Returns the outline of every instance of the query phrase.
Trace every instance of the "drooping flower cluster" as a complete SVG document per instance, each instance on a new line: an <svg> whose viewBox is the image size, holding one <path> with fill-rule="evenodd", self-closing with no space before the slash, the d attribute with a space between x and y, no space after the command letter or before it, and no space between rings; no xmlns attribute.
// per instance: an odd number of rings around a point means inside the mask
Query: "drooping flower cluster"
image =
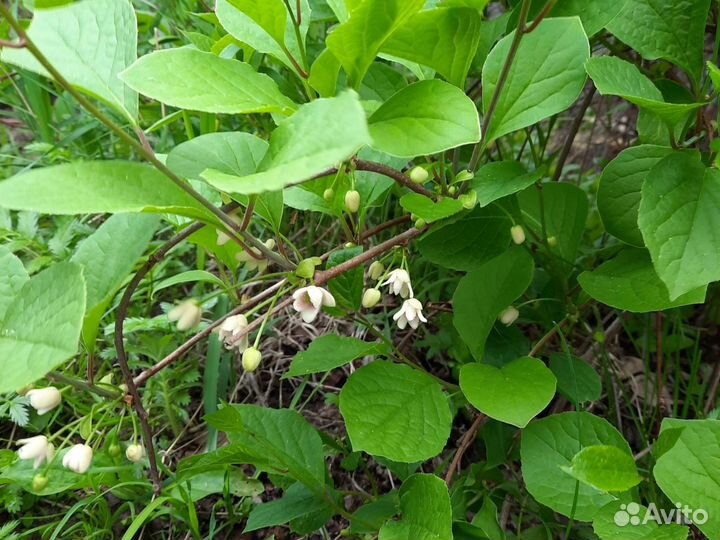
<svg viewBox="0 0 720 540"><path fill-rule="evenodd" d="M387 286L389 293L400 297L404 299L402 306L392 317L400 329L405 329L408 325L415 329L419 327L420 323L427 323L426 319L422 312L423 306L421 302L415 298L410 276L406 269L398 268L386 273L384 266L377 260L370 265L368 273L370 278L381 282L378 287ZM366 309L371 309L381 301L382 295L378 288L369 288L364 292L362 304Z"/></svg>

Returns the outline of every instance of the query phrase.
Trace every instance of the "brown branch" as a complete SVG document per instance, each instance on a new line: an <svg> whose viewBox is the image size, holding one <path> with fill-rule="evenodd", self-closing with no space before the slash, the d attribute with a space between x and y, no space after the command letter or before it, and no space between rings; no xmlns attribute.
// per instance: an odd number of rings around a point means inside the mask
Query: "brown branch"
<svg viewBox="0 0 720 540"><path fill-rule="evenodd" d="M450 486L456 473L459 472L462 458L474 441L482 425L487 421L487 417L483 414L479 413L468 430L464 435L446 474L445 479L446 485Z"/></svg>
<svg viewBox="0 0 720 540"><path fill-rule="evenodd" d="M558 0L549 0L546 4L541 12L531 25L524 29L523 32L526 34L533 32L546 17L550 12L555 5Z"/></svg>
<svg viewBox="0 0 720 540"><path fill-rule="evenodd" d="M358 159L354 159L353 162L357 170L372 172L383 175L392 179L411 190L430 198L434 198L435 194L421 185L413 183L409 177L393 168L383 164Z"/></svg>
<svg viewBox="0 0 720 540"><path fill-rule="evenodd" d="M561 177L567 159L572 148L573 144L581 126L588 108L589 108L595 95L596 89L594 85L591 85L585 96L573 121L562 149L559 156L558 161L553 178L554 181L559 181Z"/></svg>
<svg viewBox="0 0 720 540"><path fill-rule="evenodd" d="M0 39L0 48L22 49L27 47L27 39L23 37L16 42Z"/></svg>

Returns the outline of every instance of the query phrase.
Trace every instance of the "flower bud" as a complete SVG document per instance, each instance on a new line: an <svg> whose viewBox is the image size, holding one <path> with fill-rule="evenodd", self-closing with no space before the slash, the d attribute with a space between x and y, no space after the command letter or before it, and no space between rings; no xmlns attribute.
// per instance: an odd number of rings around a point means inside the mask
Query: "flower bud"
<svg viewBox="0 0 720 540"><path fill-rule="evenodd" d="M421 229L424 228L427 224L426 220L421 218L420 218L415 221L415 226L417 229Z"/></svg>
<svg viewBox="0 0 720 540"><path fill-rule="evenodd" d="M501 322L507 326L511 326L519 317L519 311L515 307L511 306L507 308L500 314L499 319Z"/></svg>
<svg viewBox="0 0 720 540"><path fill-rule="evenodd" d="M353 242L348 242L344 244L344 248L346 249L350 249L356 247L356 244Z"/></svg>
<svg viewBox="0 0 720 540"><path fill-rule="evenodd" d="M202 319L202 310L194 300L185 300L171 310L168 314L168 319L172 322L177 322L177 329L182 332L187 331L199 325Z"/></svg>
<svg viewBox="0 0 720 540"><path fill-rule="evenodd" d="M108 448L108 452L111 457L118 457L120 454L122 450L119 444L115 443L111 443Z"/></svg>
<svg viewBox="0 0 720 540"><path fill-rule="evenodd" d="M382 297L381 293L378 289L374 288L370 288L365 291L362 298L362 306L367 309L370 309L376 306L380 301Z"/></svg>
<svg viewBox="0 0 720 540"><path fill-rule="evenodd" d="M349 213L357 213L360 207L360 195L358 191L354 190L351 190L346 193L345 198L345 206Z"/></svg>
<svg viewBox="0 0 720 540"><path fill-rule="evenodd" d="M474 209L476 207L477 203L478 196L476 191L473 190L468 193L461 196L459 199L465 209L470 210Z"/></svg>
<svg viewBox="0 0 720 540"><path fill-rule="evenodd" d="M410 171L409 176L411 180L414 184L422 184L426 183L429 177L428 171L422 167L416 166Z"/></svg>
<svg viewBox="0 0 720 540"><path fill-rule="evenodd" d="M242 365L246 372L253 372L257 369L261 362L262 358L262 353L258 349L254 347L250 347L243 352L242 359Z"/></svg>
<svg viewBox="0 0 720 540"><path fill-rule="evenodd" d="M457 187L455 186L450 186L448 189L448 191L449 195L454 196L457 192Z"/></svg>
<svg viewBox="0 0 720 540"><path fill-rule="evenodd" d="M369 268L369 275L371 279L376 280L380 279L384 273L385 269L384 265L379 261L374 261Z"/></svg>
<svg viewBox="0 0 720 540"><path fill-rule="evenodd" d="M29 399L30 405L37 411L38 415L43 415L58 406L62 402L62 397L58 389L52 386L47 388L29 390L26 395Z"/></svg>
<svg viewBox="0 0 720 540"><path fill-rule="evenodd" d="M549 247L552 248L556 247L558 243L557 237L555 236L551 236L547 238L547 242Z"/></svg>
<svg viewBox="0 0 720 540"><path fill-rule="evenodd" d="M309 259L305 259L299 263L295 271L296 275L302 278L308 279L312 279L315 273L315 265L313 261Z"/></svg>
<svg viewBox="0 0 720 540"><path fill-rule="evenodd" d="M333 189L332 188L328 188L324 190L323 197L325 201L330 202L334 199L335 195L335 193Z"/></svg>
<svg viewBox="0 0 720 540"><path fill-rule="evenodd" d="M138 444L132 444L127 447L125 454L128 460L134 463L140 462L145 456L145 450L143 446Z"/></svg>
<svg viewBox="0 0 720 540"><path fill-rule="evenodd" d="M39 492L43 490L48 486L49 480L47 476L40 474L36 474L32 480L32 491Z"/></svg>
<svg viewBox="0 0 720 540"><path fill-rule="evenodd" d="M475 174L471 171L467 170L464 170L459 172L456 176L454 180L454 182L460 183L461 182L465 182L473 179Z"/></svg>
<svg viewBox="0 0 720 540"><path fill-rule="evenodd" d="M515 225L510 230L513 242L518 245L520 245L524 243L526 239L524 230L521 225Z"/></svg>
<svg viewBox="0 0 720 540"><path fill-rule="evenodd" d="M93 455L93 451L90 446L83 444L76 444L67 451L62 462L63 466L68 469L79 474L83 474L88 471L92 463Z"/></svg>

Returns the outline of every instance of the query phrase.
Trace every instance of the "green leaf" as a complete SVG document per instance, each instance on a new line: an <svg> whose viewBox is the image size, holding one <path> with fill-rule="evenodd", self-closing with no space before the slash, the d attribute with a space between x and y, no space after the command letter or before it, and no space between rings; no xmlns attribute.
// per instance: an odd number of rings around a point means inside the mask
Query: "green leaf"
<svg viewBox="0 0 720 540"><path fill-rule="evenodd" d="M542 361L527 356L513 361L501 368L487 364L475 363L464 364L460 373L460 387L469 402L482 413L493 419L523 428L550 403L555 394L556 380L553 374Z"/></svg>
<svg viewBox="0 0 720 540"><path fill-rule="evenodd" d="M252 405L230 405L206 417L207 422L212 426L229 434L232 450L251 464L265 471L286 474L303 484L315 493L321 491L325 483L325 467L321 438L315 429L297 412L286 409L273 409Z"/></svg>
<svg viewBox="0 0 720 540"><path fill-rule="evenodd" d="M464 90L465 80L480 42L481 14L477 9L462 7L450 7L421 11L413 16L392 34L382 47L382 52L400 58L419 63L432 68L443 76L447 81Z"/></svg>
<svg viewBox="0 0 720 540"><path fill-rule="evenodd" d="M48 214L117 213L137 212L172 213L207 220L212 215L193 198L152 167L138 163L119 161L90 161L40 168L0 181L0 207L16 210L24 210Z"/></svg>
<svg viewBox="0 0 720 540"><path fill-rule="evenodd" d="M191 501L195 502L216 494L225 494L227 484L227 492L237 497L255 497L264 492L264 486L260 480L249 478L240 470L230 470L226 468L204 472L192 476L182 487L188 491ZM182 498L180 488L176 487L170 491L176 499Z"/></svg>
<svg viewBox="0 0 720 540"><path fill-rule="evenodd" d="M478 208L454 222L432 231L420 239L418 244L422 255L433 263L448 268L459 270L474 270L506 250L511 241L510 230L512 223L504 210L498 206L494 205L484 208Z"/></svg>
<svg viewBox="0 0 720 540"><path fill-rule="evenodd" d="M375 101L384 102L388 100L395 94L408 86L405 76L397 69L388 64L376 62L372 64L364 80L359 92L362 101Z"/></svg>
<svg viewBox="0 0 720 540"><path fill-rule="evenodd" d="M462 202L456 199L448 198L444 198L436 202L423 195L416 193L409 193L400 198L400 204L405 210L430 223L444 219L463 211L463 206Z"/></svg>
<svg viewBox="0 0 720 540"><path fill-rule="evenodd" d="M503 135L534 124L566 109L578 98L585 84L584 62L591 56L588 40L579 18L545 19L534 31L523 38L509 73L488 130L484 135L489 142ZM487 112L494 94L513 39L513 33L502 39L490 53L483 67L483 111Z"/></svg>
<svg viewBox="0 0 720 540"><path fill-rule="evenodd" d="M367 503L362 506L355 511L352 517L350 531L354 534L364 534L375 533L380 530L384 523L391 518L398 512L399 498L397 491L392 491L375 500Z"/></svg>
<svg viewBox="0 0 720 540"><path fill-rule="evenodd" d="M612 21L630 0L564 0L557 3L550 13L551 17L563 17L576 15L580 17L588 36L592 36L598 33Z"/></svg>
<svg viewBox="0 0 720 540"><path fill-rule="evenodd" d="M605 304L618 309L639 313L655 312L685 305L702 304L705 300L707 286L702 286L671 300L666 286L659 277L646 250L629 248L624 250L615 257L591 272L583 272L577 279L585 292L593 298Z"/></svg>
<svg viewBox="0 0 720 540"><path fill-rule="evenodd" d="M607 232L627 243L637 247L644 247L641 231L637 225L638 211L640 205L642 185L651 169L665 157L673 153L672 149L660 146L643 145L626 149L604 168L600 181L597 197L598 210Z"/></svg>
<svg viewBox="0 0 720 540"><path fill-rule="evenodd" d="M360 104L356 93L348 91L335 98L318 99L301 107L299 111L279 125L271 136L269 150L260 164L257 173L243 177L227 174L211 169L204 172L202 176L216 188L232 193L251 194L281 189L291 184L307 180L319 175L355 154L361 147L371 142L367 128L365 114Z"/></svg>
<svg viewBox="0 0 720 540"><path fill-rule="evenodd" d="M265 0L261 3L253 0L229 0L230 4L239 10L253 21L269 35L283 48L285 44L285 36L286 24L289 18L288 13L282 0Z"/></svg>
<svg viewBox="0 0 720 540"><path fill-rule="evenodd" d="M587 195L583 190L573 185L565 183L543 183L541 189L529 189L518 194L518 198L526 225L541 239L546 231L548 238L555 237L557 245L552 248L553 252L561 260L561 267L567 274L572 271L584 232L589 210ZM545 226L543 230L543 213Z"/></svg>
<svg viewBox="0 0 720 540"><path fill-rule="evenodd" d="M243 533L248 533L254 531L288 523L296 519L313 515L319 512L326 512L329 518L332 514L332 508L325 499L319 497L300 483L295 483L288 488L280 499L275 500L255 506L248 517L248 521Z"/></svg>
<svg viewBox="0 0 720 540"><path fill-rule="evenodd" d="M697 527L709 538L717 538L720 534L720 469L717 465L720 461L720 420L687 420L665 419L662 425L661 434L664 430L682 428L682 432L675 445L658 458L653 473L657 484L672 502L686 505L695 510L701 509L707 512L708 520L705 524L696 523Z"/></svg>
<svg viewBox="0 0 720 540"><path fill-rule="evenodd" d="M156 294L160 291L174 286L179 284L190 283L209 283L218 289L222 289L226 288L226 284L221 279L209 272L201 270L192 270L177 274L158 283L153 288L153 293Z"/></svg>
<svg viewBox="0 0 720 540"><path fill-rule="evenodd" d="M52 9L36 9L33 20L28 30L29 37L61 75L76 88L103 101L135 124L138 113L138 95L121 81L118 74L135 61L137 56L137 20L132 4L126 0L87 0ZM46 76L47 72L27 49L3 48L0 60Z"/></svg>
<svg viewBox="0 0 720 540"><path fill-rule="evenodd" d="M593 530L601 540L687 540L689 531L688 527L675 524L671 524L659 526L653 519L654 515L650 514L650 519L645 522L648 509L636 503L623 503L619 500L611 502L600 510L593 520ZM635 516L640 521L636 524L628 521Z"/></svg>
<svg viewBox="0 0 720 540"><path fill-rule="evenodd" d="M585 361L569 354L555 353L550 356L550 368L556 377L558 391L575 404L579 404L599 400L601 396L602 384L600 377L592 366Z"/></svg>
<svg viewBox="0 0 720 540"><path fill-rule="evenodd" d="M335 96L340 72L342 66L329 49L324 49L313 63L310 72L308 83L312 88L316 90L321 97L330 97Z"/></svg>
<svg viewBox="0 0 720 540"><path fill-rule="evenodd" d="M480 140L480 126L478 114L474 104L464 92L451 84L438 80L428 80L415 83L398 92L378 109L369 119L369 129L374 142L373 147L384 152L400 157L410 158L420 155L434 154L466 144L474 143Z"/></svg>
<svg viewBox="0 0 720 540"><path fill-rule="evenodd" d="M475 358L482 358L486 341L500 313L522 295L531 283L534 271L534 263L532 258L524 249L514 247L484 264L461 279L453 297L454 316L453 321L455 327Z"/></svg>
<svg viewBox="0 0 720 540"><path fill-rule="evenodd" d="M596 445L614 446L631 456L629 445L620 433L604 419L585 412L569 412L554 415L531 423L522 431L521 448L522 474L528 491L540 503L565 516L572 517L579 521L591 521L599 510L614 499L614 497L578 481L562 469L570 466L574 456L584 448Z"/></svg>
<svg viewBox="0 0 720 540"><path fill-rule="evenodd" d="M359 358L381 354L387 350L384 344L376 342L367 342L356 338L341 336L334 334L329 334L313 340L307 350L299 353L294 357L285 378L325 372L338 368Z"/></svg>
<svg viewBox="0 0 720 540"><path fill-rule="evenodd" d="M221 58L213 54L189 48L177 48L158 51L142 57L120 75L130 87L144 95L168 105L179 108L214 113L240 114L257 113L277 113L288 116L296 109L296 105L280 92L276 83L269 76L256 72L249 64L235 60Z"/></svg>
<svg viewBox="0 0 720 540"><path fill-rule="evenodd" d="M425 0L365 0L354 9L350 11L350 18L333 30L326 40L328 48L338 60L347 74L351 86L357 89L373 61L390 35L400 27L413 15L423 7Z"/></svg>
<svg viewBox="0 0 720 540"><path fill-rule="evenodd" d="M668 287L670 299L674 301L686 293L720 279L720 215L717 210L720 206L720 170L706 169L700 160L699 154L684 153L670 155L658 163L651 171L643 186L638 222L658 275Z"/></svg>
<svg viewBox="0 0 720 540"><path fill-rule="evenodd" d="M0 245L0 323L1 323L7 310L11 305L25 283L29 280L29 276L21 260L14 255L7 247Z"/></svg>
<svg viewBox="0 0 720 540"><path fill-rule="evenodd" d="M59 263L35 276L24 284L8 309L0 326L0 368L5 374L0 382L0 394L16 390L32 383L76 354L85 307L85 285L80 266L69 263Z"/></svg>
<svg viewBox="0 0 720 540"><path fill-rule="evenodd" d="M452 508L447 486L440 478L429 474L417 474L408 478L403 484L399 492L400 500L401 519L397 521L389 521L380 529L379 540L452 540Z"/></svg>
<svg viewBox="0 0 720 540"><path fill-rule="evenodd" d="M703 62L705 27L711 0L634 0L626 3L624 9L607 25L607 29L622 41L637 51L647 60L665 59L680 66L698 82L700 78Z"/></svg>
<svg viewBox="0 0 720 540"><path fill-rule="evenodd" d="M627 491L639 484L642 480L638 473L633 456L627 452L615 446L603 445L595 445L584 448L574 456L570 465L565 471L581 481L602 491L611 492L622 492Z"/></svg>
<svg viewBox="0 0 720 540"><path fill-rule="evenodd" d="M363 269L361 265L334 278L328 282L328 288L331 294L335 297L338 307L353 311L360 309L363 292ZM363 250L362 246L355 246L357 247L348 248L333 252L329 257L325 268L330 269L343 263L361 254Z"/></svg>
<svg viewBox="0 0 720 540"><path fill-rule="evenodd" d="M526 189L542 178L542 171L537 170L529 174L524 166L516 161L490 162L480 168L471 182L472 189L477 192L480 205L484 207L495 201Z"/></svg>
<svg viewBox="0 0 720 540"><path fill-rule="evenodd" d="M340 411L344 419L353 449L404 463L412 463L429 459L439 454L447 443L452 421L449 405L440 385L429 376L407 366L381 361L376 361L354 372L347 381L340 394Z"/></svg>
<svg viewBox="0 0 720 540"><path fill-rule="evenodd" d="M586 64L586 69L599 92L602 96L611 95L621 97L643 109L647 110L658 116L671 128L677 124L685 121L692 112L704 105L703 103L666 103L661 92L635 65L616 57L604 56L590 58Z"/></svg>
<svg viewBox="0 0 720 540"><path fill-rule="evenodd" d="M268 142L248 133L232 132L213 133L200 136L175 146L167 156L166 165L175 173L185 178L199 180L203 172L208 169L214 169L223 173L241 176L255 173L268 148Z"/></svg>

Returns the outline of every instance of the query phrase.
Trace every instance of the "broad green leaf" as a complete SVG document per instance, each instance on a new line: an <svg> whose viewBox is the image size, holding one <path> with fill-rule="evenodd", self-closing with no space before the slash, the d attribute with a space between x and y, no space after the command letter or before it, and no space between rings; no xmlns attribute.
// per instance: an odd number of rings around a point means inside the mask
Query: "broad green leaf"
<svg viewBox="0 0 720 540"><path fill-rule="evenodd" d="M647 110L658 116L670 127L682 122L694 111L704 105L703 103L693 103L689 104L677 103L666 103L661 92L635 65L616 57L608 56L590 58L586 64L586 69L599 92L602 96L611 95L621 97L643 109Z"/></svg>
<svg viewBox="0 0 720 540"><path fill-rule="evenodd" d="M286 8L282 0L265 0L261 3L254 0L229 0L230 4L239 10L259 26L278 43L281 47L285 47L285 34L286 24L289 18Z"/></svg>
<svg viewBox="0 0 720 540"><path fill-rule="evenodd" d="M553 374L542 361L528 357L515 360L500 368L488 364L474 363L465 364L460 371L460 387L469 402L482 413L493 419L523 428L550 403L555 394L556 380Z"/></svg>
<svg viewBox="0 0 720 540"><path fill-rule="evenodd" d="M330 292L335 298L338 308L353 311L360 310L363 292L363 269L361 265L330 280L327 285ZM331 253L327 262L326 269L330 269L362 254L363 250L362 246L354 246L356 247L347 248Z"/></svg>
<svg viewBox="0 0 720 540"><path fill-rule="evenodd" d="M464 7L450 7L421 11L413 16L392 34L382 47L382 52L400 58L419 63L432 68L439 73L449 82L464 90L465 80L480 41L481 13L476 9Z"/></svg>
<svg viewBox="0 0 720 540"><path fill-rule="evenodd" d="M664 146L673 146L673 142L682 140L687 129L691 129L694 119L692 114L689 118L689 122L677 123L671 132L667 124L661 117L647 109L641 109L638 113L636 125L639 143ZM666 103L693 104L696 100L692 92L681 83L666 79L661 79L653 81L661 92Z"/></svg>
<svg viewBox="0 0 720 540"><path fill-rule="evenodd" d="M230 405L206 417L207 422L217 429L228 433L233 451L246 458L249 463L265 471L286 474L303 484L315 493L323 489L325 482L325 466L321 438L315 429L297 412L286 409L273 409L252 405Z"/></svg>
<svg viewBox="0 0 720 540"><path fill-rule="evenodd" d="M415 83L398 92L378 109L369 119L369 129L374 142L373 147L386 153L400 157L410 158L420 155L434 154L466 144L474 143L480 140L480 123L474 103L467 97L463 91L448 83L438 80L428 80Z"/></svg>
<svg viewBox="0 0 720 540"><path fill-rule="evenodd" d="M426 196L416 193L408 193L400 199L401 206L407 211L424 220L428 223L432 223L452 216L464 210L462 202L456 199L448 198L444 198L436 202Z"/></svg>
<svg viewBox="0 0 720 540"><path fill-rule="evenodd" d="M43 54L68 82L80 90L103 101L135 124L138 113L138 95L120 80L118 74L134 62L137 56L137 20L132 4L127 0L85 0L51 9L35 9L33 20L28 30L29 36ZM0 60L46 76L50 76L28 50L3 48Z"/></svg>
<svg viewBox="0 0 720 540"><path fill-rule="evenodd" d="M408 86L405 76L389 64L384 63L374 62L370 68L359 91L360 100L384 102L390 99L394 95Z"/></svg>
<svg viewBox="0 0 720 540"><path fill-rule="evenodd" d="M528 189L518 194L518 198L526 226L533 230L538 237L542 238L544 230L549 238L555 237L557 245L552 248L553 252L560 260L562 269L568 274L572 269L579 249L588 215L589 207L586 193L581 189L573 185L565 183L544 183L541 189ZM543 213L545 225L543 229Z"/></svg>
<svg viewBox="0 0 720 540"><path fill-rule="evenodd" d="M190 270L173 276L162 281L154 285L153 289L153 293L156 294L160 291L174 286L179 284L190 283L196 283L200 282L205 283L209 283L219 289L227 288L226 287L225 283L215 275L209 272L202 270Z"/></svg>
<svg viewBox="0 0 720 540"><path fill-rule="evenodd" d="M494 205L484 208L477 207L474 211L454 222L432 231L419 240L419 248L423 256L435 264L448 268L467 271L475 269L505 251L511 241L510 230L512 223L504 210Z"/></svg>
<svg viewBox="0 0 720 540"><path fill-rule="evenodd" d="M213 133L200 136L175 146L167 156L166 165L175 173L188 179L201 179L201 174L208 169L214 169L224 173L242 176L255 173L268 148L268 142L248 133L232 132Z"/></svg>
<svg viewBox="0 0 720 540"><path fill-rule="evenodd" d="M404 463L412 463L429 459L439 454L445 446L449 437L452 419L448 402L439 384L428 375L407 366L381 361L375 361L355 372L347 381L340 394L340 411L344 419L353 449Z"/></svg>
<svg viewBox="0 0 720 540"><path fill-rule="evenodd" d="M593 520L593 530L601 540L687 540L689 531L687 527L676 524L657 525L653 515L645 522L648 509L636 503L624 503L618 500L611 502L600 510ZM630 521L636 517L637 523Z"/></svg>
<svg viewBox="0 0 720 540"><path fill-rule="evenodd" d="M172 213L194 218L209 219L210 213L193 198L152 167L137 163L121 161L90 161L48 167L29 171L0 182L0 207L16 210L24 210L48 214L119 213L137 212Z"/></svg>
<svg viewBox="0 0 720 540"><path fill-rule="evenodd" d="M489 163L481 167L476 173L474 178L471 182L472 189L477 192L479 204L483 207L495 201L521 191L536 183L542 176L542 172L538 170L529 174L521 163L514 161L503 161Z"/></svg>
<svg viewBox="0 0 720 540"><path fill-rule="evenodd" d="M387 350L384 344L377 342L367 342L351 337L340 336L335 334L330 334L314 339L307 350L299 353L295 356L285 377L300 376L315 373L326 372L344 365L362 357L381 354Z"/></svg>
<svg viewBox="0 0 720 540"><path fill-rule="evenodd" d="M436 476L428 474L417 474L408 478L403 484L400 490L400 519L396 521L390 520L380 529L379 540L452 540L452 508L447 486L442 480Z"/></svg>
<svg viewBox="0 0 720 540"><path fill-rule="evenodd" d="M58 263L27 281L7 309L4 320L0 324L0 370L5 374L0 381L0 394L21 388L34 382L76 354L85 308L85 285L80 266L69 263Z"/></svg>
<svg viewBox="0 0 720 540"><path fill-rule="evenodd" d="M21 260L14 255L7 247L0 245L0 323L1 323L7 310L25 283L29 280L29 276Z"/></svg>
<svg viewBox="0 0 720 540"><path fill-rule="evenodd" d="M73 489L80 489L88 486L88 476L81 476L61 466L61 455L43 472L52 480L41 490L33 490L33 479L39 472L33 468L33 461L16 459L11 465L4 467L0 476L0 485L7 484L15 485L36 496L49 496ZM14 459L18 455L12 452Z"/></svg>
<svg viewBox="0 0 720 540"><path fill-rule="evenodd" d="M697 522L696 526L709 538L717 538L720 534L720 449L720 420L688 420L664 419L662 426L661 433L666 430L681 428L682 432L674 445L657 459L653 472L657 484L672 502L686 505L695 510L702 509L707 513L707 522L703 524Z"/></svg>
<svg viewBox="0 0 720 540"><path fill-rule="evenodd" d="M229 470L226 468L200 473L191 477L182 487L188 491L191 501L195 502L211 495L226 493L226 486L229 493L237 497L257 497L264 491L264 486L260 480L249 478L240 470ZM175 487L171 492L173 496L178 499L182 498L179 487Z"/></svg>
<svg viewBox="0 0 720 540"><path fill-rule="evenodd" d="M286 490L281 498L255 506L248 517L247 524L243 532L246 533L288 523L296 519L312 515L319 512L326 512L328 520L332 514L332 508L327 501L311 491L300 483L295 483Z"/></svg>
<svg viewBox="0 0 720 540"><path fill-rule="evenodd" d="M312 88L316 90L321 97L333 97L336 93L337 86L341 68L341 64L329 49L325 49L316 59L311 68L308 83Z"/></svg>
<svg viewBox="0 0 720 540"><path fill-rule="evenodd" d="M252 194L281 189L289 185L310 179L348 159L362 147L371 142L366 123L365 114L360 104L356 93L348 91L335 98L319 99L303 106L293 116L281 123L271 136L269 150L260 164L257 173L247 176L230 175L211 169L204 172L202 177L217 188L231 193Z"/></svg>
<svg viewBox="0 0 720 540"><path fill-rule="evenodd" d="M399 497L397 491L392 491L375 500L367 503L356 510L352 516L350 532L354 534L363 534L376 533L380 530L384 523L398 513L399 507Z"/></svg>
<svg viewBox="0 0 720 540"><path fill-rule="evenodd" d="M668 287L670 299L674 301L686 293L720 279L720 188L720 170L704 168L697 153L672 154L659 162L651 171L643 186L638 222L658 275Z"/></svg>
<svg viewBox="0 0 720 540"><path fill-rule="evenodd" d="M601 508L613 500L613 496L580 482L565 472L563 467L569 467L574 456L584 448L596 445L612 445L631 455L629 445L618 431L604 419L585 412L569 412L553 415L531 423L522 431L521 448L522 474L528 491L540 503L565 516L572 517L579 521L591 521Z"/></svg>
<svg viewBox="0 0 720 540"><path fill-rule="evenodd" d="M633 0L626 3L620 14L607 24L607 29L622 41L637 51L647 60L665 59L680 66L698 82L703 63L705 27L711 0Z"/></svg>
<svg viewBox="0 0 720 540"><path fill-rule="evenodd" d="M584 291L593 298L605 304L618 309L639 313L655 312L690 304L702 304L705 300L707 285L701 286L682 295L673 300L670 299L667 287L659 277L646 250L628 248L593 271L580 274L578 280Z"/></svg>
<svg viewBox="0 0 720 540"><path fill-rule="evenodd" d="M455 328L476 359L482 358L486 341L500 313L522 295L531 283L534 271L534 263L532 257L522 248L514 248L506 251L470 272L460 280L453 297L454 316L453 320Z"/></svg>
<svg viewBox="0 0 720 540"><path fill-rule="evenodd" d="M633 456L629 453L615 446L607 445L595 445L586 447L575 455L566 471L579 480L602 491L611 492L622 492L627 491L639 484L642 480L638 473Z"/></svg>
<svg viewBox="0 0 720 540"><path fill-rule="evenodd" d="M600 377L593 367L586 361L571 355L563 353L555 353L550 356L550 368L556 377L558 391L575 404L579 404L599 400L601 396L602 384Z"/></svg>
<svg viewBox="0 0 720 540"><path fill-rule="evenodd" d="M296 105L281 93L277 85L269 76L256 72L249 64L235 60L221 58L213 54L189 48L178 48L158 51L142 57L121 74L121 78L133 89L144 95L168 105L179 108L214 113L242 114L253 113L277 113L288 116L296 109Z"/></svg>
<svg viewBox="0 0 720 540"><path fill-rule="evenodd" d="M578 98L584 86L586 78L584 64L590 55L589 41L578 17L545 19L534 31L523 38L509 74L487 133L482 135L489 140L494 140L503 135L534 124L566 109ZM513 39L512 34L502 39L490 53L483 67L483 106L486 113L494 94Z"/></svg>
<svg viewBox="0 0 720 540"><path fill-rule="evenodd" d="M347 74L350 85L357 89L370 66L391 34L404 24L408 19L423 7L425 0L365 0L355 9L350 11L350 18L337 27L328 37L326 41L329 49L338 60Z"/></svg>
<svg viewBox="0 0 720 540"><path fill-rule="evenodd" d="M598 210L607 232L627 243L637 247L643 247L644 243L637 222L640 203L642 186L650 170L665 157L673 153L672 149L660 146L642 145L624 150L611 162L604 168L600 181L597 197Z"/></svg>
<svg viewBox="0 0 720 540"><path fill-rule="evenodd" d="M575 15L579 16L582 22L588 36L592 36L598 33L610 23L630 0L564 0L557 3L550 13L552 17L574 16Z"/></svg>

